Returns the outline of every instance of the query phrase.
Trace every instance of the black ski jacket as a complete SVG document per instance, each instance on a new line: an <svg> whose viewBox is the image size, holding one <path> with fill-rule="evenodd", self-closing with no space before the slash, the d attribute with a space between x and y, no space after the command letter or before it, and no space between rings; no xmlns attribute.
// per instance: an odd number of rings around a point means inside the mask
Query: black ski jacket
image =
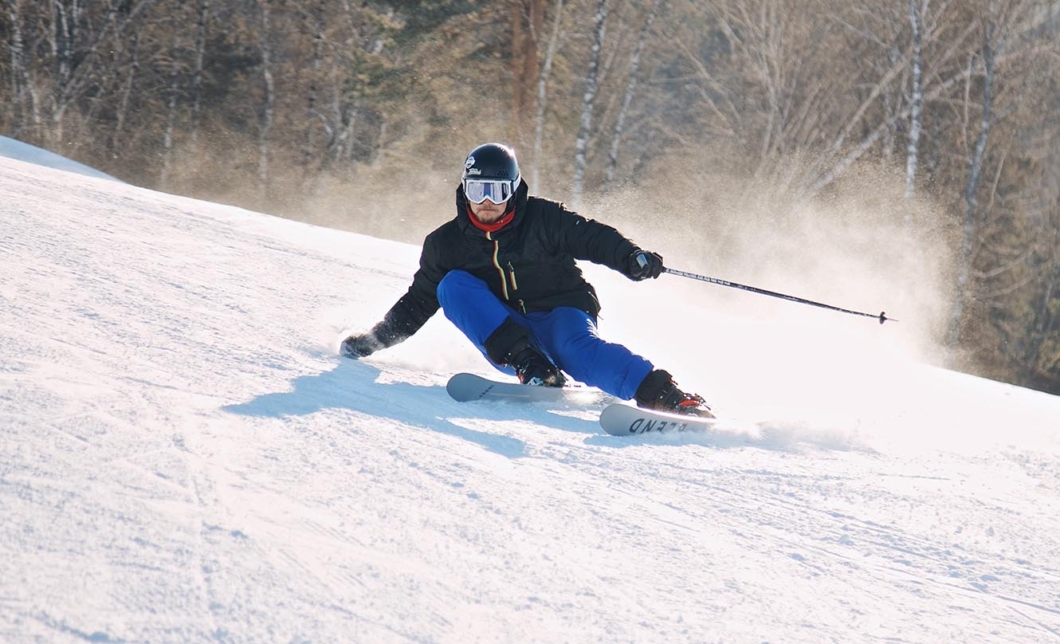
<svg viewBox="0 0 1060 644"><path fill-rule="evenodd" d="M562 306L576 307L597 318L600 307L594 288L586 281L574 260L588 260L627 274L630 256L640 248L612 227L580 216L556 202L528 195L528 185L523 180L514 197L515 218L499 231L488 233L473 225L462 187L456 190L456 217L429 234L424 241L419 268L407 293L400 298L371 333L382 347L392 346L415 334L441 306L435 293L439 283L450 270L463 270L483 280L501 301L521 312L547 311Z"/></svg>

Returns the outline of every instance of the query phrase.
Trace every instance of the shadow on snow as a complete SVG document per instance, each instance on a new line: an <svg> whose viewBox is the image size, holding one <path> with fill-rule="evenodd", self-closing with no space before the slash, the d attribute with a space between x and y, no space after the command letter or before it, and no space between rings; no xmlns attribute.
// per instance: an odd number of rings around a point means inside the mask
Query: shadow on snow
<svg viewBox="0 0 1060 644"><path fill-rule="evenodd" d="M377 416L428 429L467 440L495 453L511 458L526 456L525 442L516 438L466 428L452 422L446 416L471 416L500 421L523 420L538 421L543 413L539 408L527 414L528 405L523 403L508 403L497 405L454 402L441 386L425 386L406 383L376 383L381 370L367 363L344 360L332 370L293 379L291 391L262 394L245 403L226 405L221 409L234 414L253 417L280 418L294 416L307 416L326 409L343 409L369 416ZM547 424L564 430L595 433L596 423L579 419L549 414Z"/></svg>
<svg viewBox="0 0 1060 644"><path fill-rule="evenodd" d="M306 416L327 409L343 409L369 416L382 417L457 437L509 458L519 458L527 455L525 442L517 438L463 427L448 418L466 416L501 422L517 420L540 424L560 430L589 434L584 443L597 447L624 448L640 446L695 445L720 449L748 447L793 452L808 448L835 451L868 451L851 432L814 427L795 421L761 422L734 426L721 421L715 430L622 437L606 436L595 422L548 411L533 403L458 403L450 399L442 386L425 386L406 383L377 383L380 369L367 363L342 360L333 370L296 378L292 383L292 391L262 394L247 402L223 407L224 411L245 416L275 418Z"/></svg>

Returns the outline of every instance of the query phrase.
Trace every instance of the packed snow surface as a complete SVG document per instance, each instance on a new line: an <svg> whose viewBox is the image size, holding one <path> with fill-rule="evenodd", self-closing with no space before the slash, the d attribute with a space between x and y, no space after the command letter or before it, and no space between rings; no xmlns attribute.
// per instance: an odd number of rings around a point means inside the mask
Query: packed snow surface
<svg viewBox="0 0 1060 644"><path fill-rule="evenodd" d="M594 419L604 399L567 407L453 402L444 382L456 370L498 376L440 313L413 339L357 363L337 356L342 333L370 327L404 293L416 267L418 248L4 159L0 169L0 641L443 642L1060 642L1060 398L923 365L907 350L902 328L781 302L765 304L753 318L728 308L719 288L670 276L639 284L597 267L586 267L604 302L601 333L647 356L711 402L724 420L713 433L621 438L605 435ZM438 223L450 216L450 204L439 204ZM887 311L907 320L918 312Z"/></svg>
<svg viewBox="0 0 1060 644"><path fill-rule="evenodd" d="M60 169L70 173L118 181L117 179L95 169L44 149L4 136L0 136L0 157L5 157L42 166Z"/></svg>

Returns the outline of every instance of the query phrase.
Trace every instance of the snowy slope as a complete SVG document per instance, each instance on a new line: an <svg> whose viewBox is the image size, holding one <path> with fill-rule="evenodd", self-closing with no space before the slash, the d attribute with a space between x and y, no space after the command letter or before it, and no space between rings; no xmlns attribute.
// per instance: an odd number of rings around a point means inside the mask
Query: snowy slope
<svg viewBox="0 0 1060 644"><path fill-rule="evenodd" d="M765 318L749 319L718 305L718 290L670 277L639 285L602 271L590 271L605 303L604 334L653 358L704 395L729 419L713 436L613 438L598 430L592 410L450 402L443 388L453 370L491 371L440 314L407 343L360 362L339 359L334 350L341 333L373 324L404 291L416 266L417 248L0 159L0 641L447 642L872 642L1040 642L1060 640L1060 399L918 364L903 351L902 329L778 303Z"/></svg>
<svg viewBox="0 0 1060 644"><path fill-rule="evenodd" d="M0 136L0 157L5 157L42 166L64 170L70 173L118 181L117 179L95 169L49 151L5 136Z"/></svg>

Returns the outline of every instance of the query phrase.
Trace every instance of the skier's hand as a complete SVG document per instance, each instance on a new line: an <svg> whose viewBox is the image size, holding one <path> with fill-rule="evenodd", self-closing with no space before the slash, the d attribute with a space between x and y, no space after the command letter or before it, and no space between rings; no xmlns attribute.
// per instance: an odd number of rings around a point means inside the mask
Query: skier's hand
<svg viewBox="0 0 1060 644"><path fill-rule="evenodd" d="M663 262L663 258L657 253L637 249L629 256L625 273L629 278L635 281L641 281L650 278L658 278L662 273L664 269Z"/></svg>
<svg viewBox="0 0 1060 644"><path fill-rule="evenodd" d="M342 343L340 349L343 356L355 359L369 356L382 346L372 333L367 334L353 335L345 339Z"/></svg>

